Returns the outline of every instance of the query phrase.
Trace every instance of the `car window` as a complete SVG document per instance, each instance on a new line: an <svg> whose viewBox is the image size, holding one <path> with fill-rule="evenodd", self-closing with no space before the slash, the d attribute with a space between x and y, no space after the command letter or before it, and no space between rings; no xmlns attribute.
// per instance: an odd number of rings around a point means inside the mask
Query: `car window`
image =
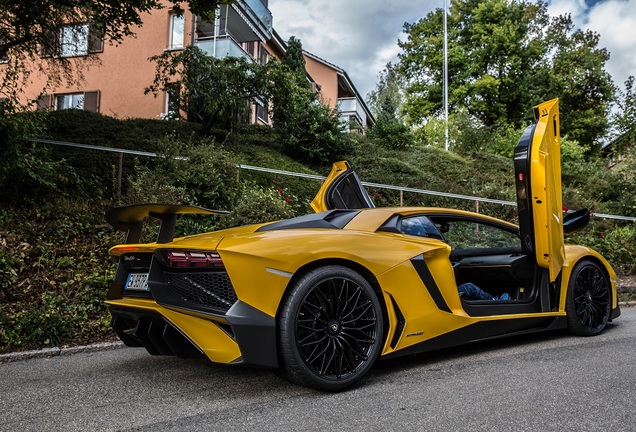
<svg viewBox="0 0 636 432"><path fill-rule="evenodd" d="M521 244L519 236L516 232L510 231L497 226L481 223L477 221L467 220L453 220L451 221L436 221L436 225L441 232L445 240L451 247L453 251L488 252L504 251L509 252L521 251Z"/></svg>
<svg viewBox="0 0 636 432"><path fill-rule="evenodd" d="M400 222L399 229L401 233L414 236L434 238L443 240L443 237L439 231L427 216L417 215L419 216L404 217Z"/></svg>

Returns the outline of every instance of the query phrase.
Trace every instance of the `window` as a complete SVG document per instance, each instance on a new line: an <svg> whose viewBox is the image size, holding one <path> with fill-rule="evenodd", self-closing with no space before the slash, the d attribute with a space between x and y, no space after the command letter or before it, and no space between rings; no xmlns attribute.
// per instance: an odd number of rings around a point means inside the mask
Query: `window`
<svg viewBox="0 0 636 432"><path fill-rule="evenodd" d="M84 56L92 53L103 52L104 47L103 40L104 32L94 25L85 24L66 25L55 31L49 30L44 31L47 35L46 42L42 42L41 51L41 57L65 57Z"/></svg>
<svg viewBox="0 0 636 432"><path fill-rule="evenodd" d="M164 113L162 113L161 118L167 120L176 120L180 118L180 98L179 87L178 82L167 87L166 92L166 102L165 106Z"/></svg>
<svg viewBox="0 0 636 432"><path fill-rule="evenodd" d="M268 60L268 55L269 55L268 51L264 48L262 44L259 44L258 49L258 62L261 64L266 64Z"/></svg>
<svg viewBox="0 0 636 432"><path fill-rule="evenodd" d="M46 95L40 95L36 102L38 111L53 109L55 110L74 109L79 109L88 111L99 112L99 101L100 91L90 91L88 92L81 92L64 94Z"/></svg>
<svg viewBox="0 0 636 432"><path fill-rule="evenodd" d="M471 254L504 252L511 253L521 252L521 242L518 233L513 230L494 225L486 224L481 221L473 220L446 220L442 217L433 216L431 218L443 236L445 240L451 247L454 253L461 251L462 254Z"/></svg>
<svg viewBox="0 0 636 432"><path fill-rule="evenodd" d="M89 28L88 24L80 24L82 25L64 26L60 31L60 50L59 55L62 57L67 57L87 55L88 54L89 40Z"/></svg>
<svg viewBox="0 0 636 432"><path fill-rule="evenodd" d="M269 115L268 110L265 106L258 102L256 104L256 114L257 120L261 120L263 122L267 124L269 124Z"/></svg>
<svg viewBox="0 0 636 432"><path fill-rule="evenodd" d="M182 49L184 46L185 22L185 18L184 15L172 14L170 17L170 32L169 49Z"/></svg>
<svg viewBox="0 0 636 432"><path fill-rule="evenodd" d="M76 109L84 109L84 93L77 93L75 94L57 95L55 98L55 110Z"/></svg>
<svg viewBox="0 0 636 432"><path fill-rule="evenodd" d="M400 232L404 234L422 237L434 238L436 239L443 240L442 236L433 223L425 216L414 216L412 217L407 217L401 220L399 227Z"/></svg>
<svg viewBox="0 0 636 432"><path fill-rule="evenodd" d="M245 43L245 47L246 51L250 56L254 57L254 51L255 43L254 41L250 41Z"/></svg>

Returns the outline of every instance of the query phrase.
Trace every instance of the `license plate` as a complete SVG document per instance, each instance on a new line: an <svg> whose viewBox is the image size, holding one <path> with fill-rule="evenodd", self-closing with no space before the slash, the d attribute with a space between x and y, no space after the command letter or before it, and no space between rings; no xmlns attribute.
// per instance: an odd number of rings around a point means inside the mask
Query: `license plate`
<svg viewBox="0 0 636 432"><path fill-rule="evenodd" d="M128 276L125 287L126 290L145 291L149 291L148 283L148 273L133 273Z"/></svg>

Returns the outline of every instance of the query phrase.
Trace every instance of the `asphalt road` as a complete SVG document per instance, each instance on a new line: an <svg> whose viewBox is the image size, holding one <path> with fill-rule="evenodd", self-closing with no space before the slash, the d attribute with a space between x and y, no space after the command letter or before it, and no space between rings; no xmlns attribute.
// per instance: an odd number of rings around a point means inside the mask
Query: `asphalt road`
<svg viewBox="0 0 636 432"><path fill-rule="evenodd" d="M202 361L150 356L142 349L127 348L19 361L0 365L0 431L180 430L251 431L320 430L526 431L635 431L636 424L636 308L623 308L623 314L600 337L584 338L555 333L480 344L378 364L362 385L341 394L324 394L289 384L270 371L225 367Z"/></svg>

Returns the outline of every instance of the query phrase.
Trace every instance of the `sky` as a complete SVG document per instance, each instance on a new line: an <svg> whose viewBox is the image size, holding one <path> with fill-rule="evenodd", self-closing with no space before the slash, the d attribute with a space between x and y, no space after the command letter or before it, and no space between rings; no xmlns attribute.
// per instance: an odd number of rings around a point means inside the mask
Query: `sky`
<svg viewBox="0 0 636 432"><path fill-rule="evenodd" d="M274 27L285 42L292 36L301 40L304 49L346 70L363 99L375 88L379 75L388 61L396 62L399 51L398 39L407 40L402 28L405 22L414 23L435 8L443 8L445 0L320 0L269 0L269 8L273 15ZM600 46L608 49L612 55L606 67L617 85L622 86L629 75L636 75L636 0L550 0L548 10L551 15L570 13L576 26L582 29L590 29L600 34Z"/></svg>

